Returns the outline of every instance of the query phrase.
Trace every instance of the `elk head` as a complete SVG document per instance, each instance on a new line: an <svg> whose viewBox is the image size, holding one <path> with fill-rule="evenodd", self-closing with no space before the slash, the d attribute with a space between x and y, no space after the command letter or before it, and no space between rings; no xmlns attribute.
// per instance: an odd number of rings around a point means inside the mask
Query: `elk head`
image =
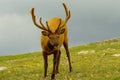
<svg viewBox="0 0 120 80"><path fill-rule="evenodd" d="M47 21L46 22L46 27L44 26L42 22L42 18L40 18L40 23L39 25L36 21L36 16L34 14L34 9L33 7L30 11L34 25L35 25L39 28L43 30L42 33L42 35L47 36L49 39L48 44L53 47L57 46L60 44L58 42L59 36L65 32L64 26L65 26L70 17L70 10L69 12L65 4L63 2L63 6L64 8L66 13L66 17L63 24L61 24L62 22L61 18L59 18L59 24L57 26L57 30L56 28L55 32L52 32L50 29L51 25L50 27Z"/></svg>

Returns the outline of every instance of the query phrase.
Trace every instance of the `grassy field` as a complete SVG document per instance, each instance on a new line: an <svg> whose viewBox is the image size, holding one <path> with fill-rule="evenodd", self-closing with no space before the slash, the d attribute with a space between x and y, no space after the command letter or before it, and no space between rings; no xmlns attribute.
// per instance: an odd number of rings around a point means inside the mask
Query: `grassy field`
<svg viewBox="0 0 120 80"><path fill-rule="evenodd" d="M70 49L72 62L73 70L71 73L69 73L68 68L68 64L64 49L62 49L61 59L60 64L60 73L56 75L56 80L120 80L120 38L117 39L107 40L99 42L92 43L84 45L77 46L75 47L71 47ZM53 55L49 56L49 63L48 74L47 78L43 78L43 58L41 52L36 52L32 53L29 53L20 55L8 56L0 56L0 67L6 67L2 70L0 70L0 80L50 80L50 78L52 70L52 59Z"/></svg>

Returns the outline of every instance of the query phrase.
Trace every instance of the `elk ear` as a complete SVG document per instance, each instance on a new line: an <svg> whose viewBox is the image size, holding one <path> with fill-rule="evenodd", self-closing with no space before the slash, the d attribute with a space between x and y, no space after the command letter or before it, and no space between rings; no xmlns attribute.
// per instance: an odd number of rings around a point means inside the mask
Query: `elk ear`
<svg viewBox="0 0 120 80"><path fill-rule="evenodd" d="M42 33L41 31L42 35L47 36L49 35L49 32L47 31L42 31Z"/></svg>
<svg viewBox="0 0 120 80"><path fill-rule="evenodd" d="M65 31L65 29L62 29L57 32L59 35L64 33Z"/></svg>

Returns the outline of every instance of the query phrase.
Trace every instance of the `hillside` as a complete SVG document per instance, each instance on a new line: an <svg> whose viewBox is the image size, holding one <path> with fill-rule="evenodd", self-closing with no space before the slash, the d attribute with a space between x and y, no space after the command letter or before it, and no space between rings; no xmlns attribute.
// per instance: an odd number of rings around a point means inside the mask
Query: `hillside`
<svg viewBox="0 0 120 80"><path fill-rule="evenodd" d="M84 45L73 47L70 48L71 58L72 60L73 72L69 73L68 70L68 65L67 60L64 49L62 49L62 52L60 64L60 73L56 75L56 80L120 80L120 38L116 38L118 39L107 40L99 42L92 43ZM35 52L33 53L29 53L20 55L8 56L0 56L0 80L50 80L50 76L52 71L52 56L49 56L49 62L48 75L46 79L43 78L43 58L41 52Z"/></svg>

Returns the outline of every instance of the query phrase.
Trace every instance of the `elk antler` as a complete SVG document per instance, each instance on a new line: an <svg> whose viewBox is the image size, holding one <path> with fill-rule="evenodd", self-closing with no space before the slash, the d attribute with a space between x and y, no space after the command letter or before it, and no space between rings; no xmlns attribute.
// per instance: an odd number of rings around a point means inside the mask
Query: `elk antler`
<svg viewBox="0 0 120 80"><path fill-rule="evenodd" d="M61 23L61 19L58 20L60 21L57 28L55 32L59 32L58 31L60 28Z"/></svg>
<svg viewBox="0 0 120 80"><path fill-rule="evenodd" d="M51 32L50 28L49 27L48 22L46 20L46 24L49 32Z"/></svg>
<svg viewBox="0 0 120 80"><path fill-rule="evenodd" d="M34 9L33 7L30 11L30 15L31 14L34 25L35 25L39 28L43 30L45 30L49 32L50 32L49 25L47 30L47 28L45 28L45 27L42 23L42 18L40 18L40 24L42 25L39 25L36 21L36 16L34 14Z"/></svg>
<svg viewBox="0 0 120 80"><path fill-rule="evenodd" d="M65 10L66 16L64 24L63 24L60 28L64 27L67 22L71 16L70 10L68 10L66 5L67 4L63 3L63 6Z"/></svg>

